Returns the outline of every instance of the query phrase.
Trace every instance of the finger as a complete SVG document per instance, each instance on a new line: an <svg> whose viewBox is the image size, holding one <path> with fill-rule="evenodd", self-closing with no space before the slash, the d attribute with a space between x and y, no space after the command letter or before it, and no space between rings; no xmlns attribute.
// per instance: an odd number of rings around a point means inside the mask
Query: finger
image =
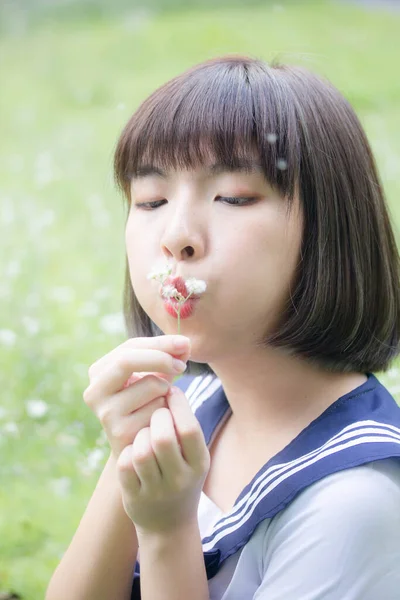
<svg viewBox="0 0 400 600"><path fill-rule="evenodd" d="M89 368L88 372L90 378L98 376L110 362L115 360L118 355L123 351L127 349L150 350L157 350L168 353L177 357L183 357L184 362L188 359L190 352L190 339L185 336L179 335L163 335L154 337L144 337L130 338L108 353L93 363ZM178 341L182 341L187 346L183 348L177 348L174 344Z"/></svg>
<svg viewBox="0 0 400 600"><path fill-rule="evenodd" d="M151 418L150 428L151 444L159 466L163 479L170 479L172 475L182 470L182 466L187 466L183 458L178 440L176 435L174 423L172 416L168 408L160 408L154 412Z"/></svg>
<svg viewBox="0 0 400 600"><path fill-rule="evenodd" d="M195 416L183 391L176 387L172 387L167 396L167 403L174 422L176 434L181 447L182 455L184 459L192 469L201 471L208 470L210 464L210 456L200 424Z"/></svg>
<svg viewBox="0 0 400 600"><path fill-rule="evenodd" d="M150 427L145 427L139 431L133 443L132 452L132 463L138 477L142 486L149 488L156 487L161 480L162 474L152 447Z"/></svg>
<svg viewBox="0 0 400 600"><path fill-rule="evenodd" d="M118 395L118 401L110 399L103 405L95 411L101 423L104 425L114 438L133 440L139 430L144 427L149 426L152 414L159 408L167 407L166 393L161 396L157 396L146 394L132 395L132 391L129 391L125 397L123 392Z"/></svg>
<svg viewBox="0 0 400 600"><path fill-rule="evenodd" d="M89 385L87 389L95 390L100 389L103 395L111 395L122 389L125 383L134 372L144 372L149 373L155 370L169 374L170 378L176 377L180 373L175 368L173 362L175 359L167 353L156 350L146 350L128 349L105 369L103 373Z"/></svg>
<svg viewBox="0 0 400 600"><path fill-rule="evenodd" d="M124 489L129 489L132 494L136 494L140 491L141 483L139 478L135 471L132 461L132 444L126 446L122 451L119 456L117 462L117 472L120 483Z"/></svg>

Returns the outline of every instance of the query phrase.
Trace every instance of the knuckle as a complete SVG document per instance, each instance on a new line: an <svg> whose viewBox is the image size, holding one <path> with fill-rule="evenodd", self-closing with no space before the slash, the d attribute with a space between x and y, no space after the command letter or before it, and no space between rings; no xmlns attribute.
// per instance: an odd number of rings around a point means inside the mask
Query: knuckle
<svg viewBox="0 0 400 600"><path fill-rule="evenodd" d="M165 380L153 374L149 374L144 376L141 380L148 386L150 392L158 394L160 391L164 393L169 390L169 383Z"/></svg>
<svg viewBox="0 0 400 600"><path fill-rule="evenodd" d="M161 408L166 408L166 400L164 396L160 396L153 400L151 404L152 414L157 410Z"/></svg>
<svg viewBox="0 0 400 600"><path fill-rule="evenodd" d="M156 377L152 387L155 394L161 394L159 393L166 394L168 391L170 386L168 382L166 380Z"/></svg>
<svg viewBox="0 0 400 600"><path fill-rule="evenodd" d="M117 369L118 369L123 373L127 370L132 367L132 362L129 357L130 356L122 355L117 358L117 359L115 364Z"/></svg>
<svg viewBox="0 0 400 600"><path fill-rule="evenodd" d="M88 375L90 379L94 374L96 370L96 363L91 364L88 369Z"/></svg>
<svg viewBox="0 0 400 600"><path fill-rule="evenodd" d="M97 416L100 422L103 426L110 426L111 419L112 417L112 413L111 409L107 406L106 406L98 410Z"/></svg>
<svg viewBox="0 0 400 600"><path fill-rule="evenodd" d="M86 405L88 405L90 408L92 404L92 395L91 390L89 385L84 391L82 395L84 401Z"/></svg>
<svg viewBox="0 0 400 600"><path fill-rule="evenodd" d="M164 433L160 433L156 434L152 434L152 442L155 446L161 450L165 448L167 448L173 444L174 442L173 438L169 436Z"/></svg>
<svg viewBox="0 0 400 600"><path fill-rule="evenodd" d="M114 439L119 440L123 439L125 436L125 429L121 421L116 421L111 424L110 429L110 434Z"/></svg>
<svg viewBox="0 0 400 600"><path fill-rule="evenodd" d="M132 447L132 455L136 463L140 464L145 462L151 457L153 453L152 448L149 442L146 438L146 436L141 436L141 444L134 443ZM136 441L137 437L135 440Z"/></svg>
<svg viewBox="0 0 400 600"><path fill-rule="evenodd" d="M188 426L185 428L181 429L179 433L180 437L184 440L196 440L200 438L200 432L198 427L194 426Z"/></svg>
<svg viewBox="0 0 400 600"><path fill-rule="evenodd" d="M176 473L171 479L169 483L170 488L174 491L179 491L183 490L186 486L187 484L186 477L180 474Z"/></svg>

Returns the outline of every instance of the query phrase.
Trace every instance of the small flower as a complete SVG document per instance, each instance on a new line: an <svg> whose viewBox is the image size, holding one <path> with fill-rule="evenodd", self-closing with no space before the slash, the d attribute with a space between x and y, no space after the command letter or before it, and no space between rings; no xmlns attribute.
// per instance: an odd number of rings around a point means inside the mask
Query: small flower
<svg viewBox="0 0 400 600"><path fill-rule="evenodd" d="M187 291L191 294L199 295L205 291L207 286L205 281L196 279L197 278L188 278L185 283Z"/></svg>
<svg viewBox="0 0 400 600"><path fill-rule="evenodd" d="M1 329L0 332L0 344L11 347L15 344L17 337L16 333L14 331L7 329Z"/></svg>
<svg viewBox="0 0 400 600"><path fill-rule="evenodd" d="M2 429L3 429L3 432L11 435L16 436L19 434L19 428L17 424L18 423L12 422L7 422L9 423L5 423Z"/></svg>
<svg viewBox="0 0 400 600"><path fill-rule="evenodd" d="M278 137L276 133L270 133L268 134L267 135L267 141L271 144L275 143L277 141L277 137Z"/></svg>
<svg viewBox="0 0 400 600"><path fill-rule="evenodd" d="M48 412L49 408L47 403L40 399L32 399L25 402L26 411L29 416L33 418L40 418L44 416Z"/></svg>
<svg viewBox="0 0 400 600"><path fill-rule="evenodd" d="M172 298L176 297L179 293L173 285L168 284L162 287L162 295L167 298Z"/></svg>
<svg viewBox="0 0 400 600"><path fill-rule="evenodd" d="M125 326L123 314L121 312L102 316L99 324L102 331L108 334L117 334L125 332Z"/></svg>
<svg viewBox="0 0 400 600"><path fill-rule="evenodd" d="M171 275L172 271L172 265L168 265L158 268L156 268L151 272L147 275L147 279L152 279L164 283L167 278Z"/></svg>
<svg viewBox="0 0 400 600"><path fill-rule="evenodd" d="M71 479L66 476L54 479L49 482L49 486L54 494L60 497L65 497L69 495L71 490L72 484Z"/></svg>

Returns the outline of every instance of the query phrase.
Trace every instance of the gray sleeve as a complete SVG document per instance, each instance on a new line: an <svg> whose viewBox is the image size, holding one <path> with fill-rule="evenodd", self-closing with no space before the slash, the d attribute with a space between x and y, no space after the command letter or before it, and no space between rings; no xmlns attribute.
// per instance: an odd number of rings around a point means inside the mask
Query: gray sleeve
<svg viewBox="0 0 400 600"><path fill-rule="evenodd" d="M263 540L262 582L252 600L375 600L379 598L387 600L400 600L400 461L396 459L384 459L327 476L300 493L287 507L273 518Z"/></svg>

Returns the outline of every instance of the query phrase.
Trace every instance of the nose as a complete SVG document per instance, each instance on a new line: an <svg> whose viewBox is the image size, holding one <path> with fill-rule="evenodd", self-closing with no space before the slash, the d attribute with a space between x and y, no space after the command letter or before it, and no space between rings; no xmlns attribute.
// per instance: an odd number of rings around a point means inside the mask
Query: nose
<svg viewBox="0 0 400 600"><path fill-rule="evenodd" d="M164 225L164 229L161 238L161 247L163 254L167 259L177 262L191 258L198 260L204 256L205 244L204 228L201 224L197 211L185 204L185 199L180 202L175 202L173 208L171 202L171 210L167 216L168 221Z"/></svg>

